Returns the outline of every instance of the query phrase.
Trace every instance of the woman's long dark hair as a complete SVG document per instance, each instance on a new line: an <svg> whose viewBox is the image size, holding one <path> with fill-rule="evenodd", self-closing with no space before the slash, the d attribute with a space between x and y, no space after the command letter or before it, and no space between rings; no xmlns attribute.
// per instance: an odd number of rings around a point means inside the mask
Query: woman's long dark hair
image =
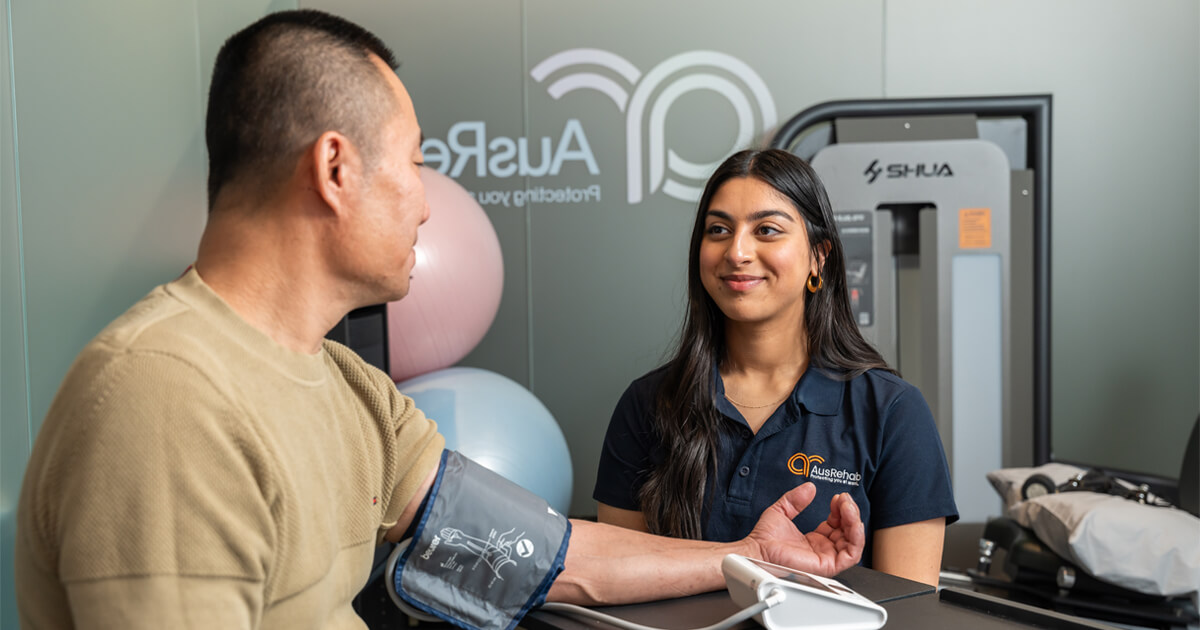
<svg viewBox="0 0 1200 630"><path fill-rule="evenodd" d="M716 192L728 179L748 177L762 181L790 200L804 220L812 256L820 259L819 247L828 242L821 274L824 286L815 293L805 292L804 324L807 335L810 368L825 369L844 378L852 378L872 368L891 370L878 352L862 336L852 316L846 284L844 255L827 195L813 169L802 159L781 149L739 151L722 163L708 181L699 203L690 243L688 270L688 310L674 355L664 367L663 380L655 398L653 422L666 456L649 474L639 493L639 502L651 533L694 539L701 538L701 515L706 483L714 468L720 415L716 407L712 375L713 364L725 358L725 317L702 285L699 268L699 249L704 235L707 211Z"/></svg>

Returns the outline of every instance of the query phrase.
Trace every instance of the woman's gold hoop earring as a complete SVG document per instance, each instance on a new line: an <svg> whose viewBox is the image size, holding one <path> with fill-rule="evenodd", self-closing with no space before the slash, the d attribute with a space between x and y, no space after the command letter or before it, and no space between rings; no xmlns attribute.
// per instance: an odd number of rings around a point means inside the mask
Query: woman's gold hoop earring
<svg viewBox="0 0 1200 630"><path fill-rule="evenodd" d="M823 278L818 274L814 274L809 277L806 284L807 288L810 293L815 293L823 288ZM817 280L817 284L814 286L813 282L812 282L815 277Z"/></svg>

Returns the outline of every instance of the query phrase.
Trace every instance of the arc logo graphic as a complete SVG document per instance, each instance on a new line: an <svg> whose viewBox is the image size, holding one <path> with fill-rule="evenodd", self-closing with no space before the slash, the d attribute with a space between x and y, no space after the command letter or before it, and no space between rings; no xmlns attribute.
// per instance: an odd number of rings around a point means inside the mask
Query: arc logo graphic
<svg viewBox="0 0 1200 630"><path fill-rule="evenodd" d="M755 135L775 125L777 117L774 101L762 78L746 63L725 53L706 50L696 50L677 54L663 61L644 74L628 60L612 52L590 48L574 48L552 55L533 67L530 74L540 84L563 69L572 71L547 83L547 93L556 100L575 90L595 90L607 96L625 116L627 199L630 204L640 203L645 195L661 190L670 197L691 202L700 198L706 178L730 151L724 151L712 161L691 161L669 147L665 135L665 120L673 104L683 95L700 90L712 91L724 97L733 107L738 125L733 148L748 146Z"/></svg>
<svg viewBox="0 0 1200 630"><path fill-rule="evenodd" d="M819 455L808 456L803 453L795 453L788 461L788 469L794 474L807 477L813 464L825 462L823 457Z"/></svg>

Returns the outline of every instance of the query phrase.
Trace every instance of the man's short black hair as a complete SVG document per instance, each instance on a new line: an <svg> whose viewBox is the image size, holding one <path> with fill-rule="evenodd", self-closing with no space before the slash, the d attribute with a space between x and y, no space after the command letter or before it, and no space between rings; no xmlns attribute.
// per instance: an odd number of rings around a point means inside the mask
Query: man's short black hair
<svg viewBox="0 0 1200 630"><path fill-rule="evenodd" d="M378 37L361 27L342 18L311 9L271 13L228 39L217 55L210 88L206 124L206 139L209 156L208 197L210 210L223 186L244 179L266 196L289 174L300 154L325 131L337 131L349 137L363 152L368 162L374 158L379 130L395 107L394 94L372 59L373 54L394 70L398 65L392 52Z"/></svg>

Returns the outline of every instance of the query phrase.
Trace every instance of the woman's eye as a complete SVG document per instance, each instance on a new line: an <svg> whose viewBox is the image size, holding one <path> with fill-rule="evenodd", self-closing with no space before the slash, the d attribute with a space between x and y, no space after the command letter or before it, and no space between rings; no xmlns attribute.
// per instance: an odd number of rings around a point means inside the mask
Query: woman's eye
<svg viewBox="0 0 1200 630"><path fill-rule="evenodd" d="M773 226L765 225L759 227L757 231L762 235L771 236L782 233L780 230Z"/></svg>
<svg viewBox="0 0 1200 630"><path fill-rule="evenodd" d="M714 224L706 228L706 233L710 235L718 235L727 233L729 231L723 226L718 224Z"/></svg>

